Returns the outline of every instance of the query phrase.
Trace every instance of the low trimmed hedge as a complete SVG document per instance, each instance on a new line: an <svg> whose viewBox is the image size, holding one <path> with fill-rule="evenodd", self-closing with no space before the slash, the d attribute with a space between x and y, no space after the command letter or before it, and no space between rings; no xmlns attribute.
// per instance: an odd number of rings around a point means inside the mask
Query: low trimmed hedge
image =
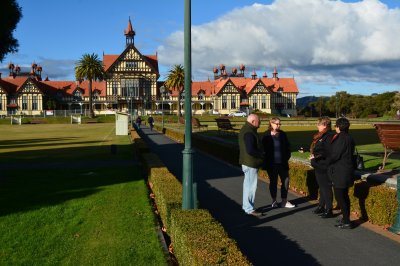
<svg viewBox="0 0 400 266"><path fill-rule="evenodd" d="M207 210L197 209L199 210L187 210L173 209L171 216L171 228L169 234L173 240L174 254L181 265L251 265L247 259L242 254L233 240L229 238L223 228L211 215Z"/></svg>
<svg viewBox="0 0 400 266"><path fill-rule="evenodd" d="M353 187L349 189L349 194L351 202L351 211L355 213L363 220L368 220L372 223L377 225L386 226L392 225L396 219L397 205L396 190L389 188L384 185L358 180ZM290 161L290 167L289 171L290 181L290 188L299 193L312 199L318 199L318 186L315 177L314 169L304 164L298 162ZM238 165L238 155L239 151L237 145L231 144L202 136L193 134L193 146L197 149L205 152L221 159L235 165ZM173 135L174 140L179 133L183 139L183 133L169 129L164 133L169 136ZM267 171L261 170L259 174L261 178L268 179Z"/></svg>
<svg viewBox="0 0 400 266"><path fill-rule="evenodd" d="M202 209L186 210L182 210L182 185L176 178L163 164L156 154L146 152L148 149L141 149L141 156L147 172L148 180L150 186L154 194L154 197L160 217L171 239L175 256L181 265L252 265L250 263L237 246L236 242L229 237L222 226L211 215L207 210ZM143 145L138 139L137 131L131 131L131 136L135 145Z"/></svg>

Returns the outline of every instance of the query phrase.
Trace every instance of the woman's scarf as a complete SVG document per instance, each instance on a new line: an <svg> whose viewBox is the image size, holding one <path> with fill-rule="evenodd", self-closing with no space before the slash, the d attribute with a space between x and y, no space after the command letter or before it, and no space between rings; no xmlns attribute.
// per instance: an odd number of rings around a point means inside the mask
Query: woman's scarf
<svg viewBox="0 0 400 266"><path fill-rule="evenodd" d="M323 131L319 132L319 131L313 135L313 139L311 144L310 147L310 152L312 155L316 144L328 130L328 128L325 128Z"/></svg>

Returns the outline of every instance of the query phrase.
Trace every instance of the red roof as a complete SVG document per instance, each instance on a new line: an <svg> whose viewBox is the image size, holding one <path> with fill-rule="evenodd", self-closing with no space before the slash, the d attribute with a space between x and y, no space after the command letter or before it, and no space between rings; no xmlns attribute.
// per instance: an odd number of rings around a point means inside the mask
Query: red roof
<svg viewBox="0 0 400 266"><path fill-rule="evenodd" d="M257 78L255 79L243 77L230 77L225 79L221 78L216 80L208 81L192 81L192 96L198 95L201 89L203 90L206 96L217 94L225 87L228 82L230 82L239 90L237 91L244 90L248 94L252 93L251 92L259 82L262 82L269 91L270 92L277 92L280 87L283 92L290 92L297 93L299 92L295 81L293 78L280 78L276 79L272 78ZM171 89L171 96L177 96L178 94L177 89Z"/></svg>
<svg viewBox="0 0 400 266"><path fill-rule="evenodd" d="M8 77L0 80L0 86L5 89L8 94L14 94L20 90L28 79L34 83L42 93L45 93L49 95L54 94L61 90L64 95L72 95L73 93L78 87L82 89L83 96L89 96L88 81L79 82L75 81L40 81L27 77L20 77ZM100 96L106 96L106 86L105 81L92 81L92 91L98 91Z"/></svg>

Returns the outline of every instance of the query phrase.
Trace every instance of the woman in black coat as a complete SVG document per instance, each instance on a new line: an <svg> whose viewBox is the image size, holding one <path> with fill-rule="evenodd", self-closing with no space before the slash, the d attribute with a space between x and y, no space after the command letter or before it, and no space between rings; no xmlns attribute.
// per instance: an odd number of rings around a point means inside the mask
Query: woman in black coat
<svg viewBox="0 0 400 266"><path fill-rule="evenodd" d="M349 121L345 118L339 118L336 122L335 128L336 132L332 139L330 152L328 173L333 185L335 197L338 204L342 211L343 219L335 226L341 229L348 229L352 228L350 220L350 201L348 193L348 188L354 185L353 176L354 169L353 162L353 157L355 146L354 140L348 132L350 125Z"/></svg>
<svg viewBox="0 0 400 266"><path fill-rule="evenodd" d="M329 218L334 217L332 210L333 195L332 188L332 184L328 176L328 157L331 140L333 135L331 132L331 121L329 117L322 117L318 119L317 127L318 132L314 134L312 142L310 148L311 155L310 157L311 161L311 165L313 166L320 193L319 204L317 208L313 212L323 218Z"/></svg>
<svg viewBox="0 0 400 266"><path fill-rule="evenodd" d="M265 154L265 160L263 164L263 168L266 169L270 180L269 188L272 199L271 207L279 207L292 208L296 205L291 204L287 199L289 184L289 166L288 162L291 156L290 144L286 135L281 129L280 131L281 122L279 118L275 117L270 120L268 129L265 133L262 139L262 143ZM277 184L278 176L280 177L282 185L281 186L281 197L282 201L279 205L276 200L277 196Z"/></svg>

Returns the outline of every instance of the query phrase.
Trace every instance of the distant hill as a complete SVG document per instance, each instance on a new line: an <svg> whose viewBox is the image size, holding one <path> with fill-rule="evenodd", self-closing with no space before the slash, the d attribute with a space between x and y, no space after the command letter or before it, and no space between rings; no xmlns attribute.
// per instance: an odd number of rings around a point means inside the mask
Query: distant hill
<svg viewBox="0 0 400 266"><path fill-rule="evenodd" d="M307 96L299 98L298 98L296 102L297 102L297 108L300 109L304 108L305 107L311 102L317 101L319 97L313 96Z"/></svg>

